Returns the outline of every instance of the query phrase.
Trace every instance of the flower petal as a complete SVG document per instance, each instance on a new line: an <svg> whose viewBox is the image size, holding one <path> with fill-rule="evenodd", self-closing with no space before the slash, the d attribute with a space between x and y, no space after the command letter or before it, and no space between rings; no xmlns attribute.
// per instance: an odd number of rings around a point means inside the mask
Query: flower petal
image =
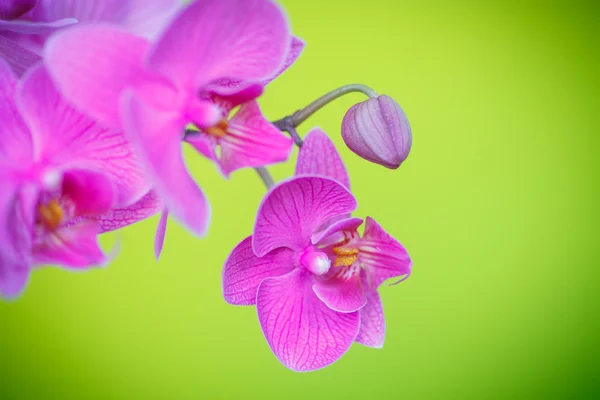
<svg viewBox="0 0 600 400"><path fill-rule="evenodd" d="M288 158L293 146L293 141L288 137L282 134L277 128L264 118L255 100L242 105L230 122L225 135L220 139L221 151L220 167L225 176L238 169L246 167L260 167L284 161Z"/></svg>
<svg viewBox="0 0 600 400"><path fill-rule="evenodd" d="M355 342L357 342L368 347L379 348L383 347L386 328L383 307L380 297L376 290L367 290L367 304L360 311L360 330Z"/></svg>
<svg viewBox="0 0 600 400"><path fill-rule="evenodd" d="M142 83L148 75L143 68L143 59L150 43L142 38L138 37L112 26L98 25L89 25L76 27L56 33L49 40L45 48L45 60L49 71L60 91L68 101L86 114L108 126L117 128L121 126L119 115L119 97L124 89L133 85Z"/></svg>
<svg viewBox="0 0 600 400"><path fill-rule="evenodd" d="M285 72L290 66L294 64L299 57L303 50L305 46L305 42L301 39L295 36L293 36L284 62L278 71L271 77L262 83L265 86L271 82Z"/></svg>
<svg viewBox="0 0 600 400"><path fill-rule="evenodd" d="M4 60L18 77L22 76L28 69L42 60L41 56L32 52L15 42L0 35L0 58Z"/></svg>
<svg viewBox="0 0 600 400"><path fill-rule="evenodd" d="M154 179L155 189L164 202L171 215L194 233L201 236L205 234L210 220L210 207L203 194L188 172L184 163L181 145L182 134L187 122L176 112L167 112L155 109L130 92L123 99L124 121L125 129L134 145L143 156L146 165Z"/></svg>
<svg viewBox="0 0 600 400"><path fill-rule="evenodd" d="M353 217L348 218L333 222L331 225L326 224L324 229L317 232L311 236L311 242L314 244L323 244L322 242L323 240L328 241L327 239L331 236L344 231L354 231L362 225L363 221L361 218Z"/></svg>
<svg viewBox="0 0 600 400"><path fill-rule="evenodd" d="M284 60L290 41L289 31L286 20L281 10L269 0L205 0L192 3L174 19L155 46L149 59L149 65L158 72L173 79L178 87L196 91L204 85L220 78L234 78L243 81L267 78L277 71Z"/></svg>
<svg viewBox="0 0 600 400"><path fill-rule="evenodd" d="M29 265L17 263L15 261L6 259L3 256L0 260L0 297L7 299L14 299L20 296L29 282L30 271Z"/></svg>
<svg viewBox="0 0 600 400"><path fill-rule="evenodd" d="M370 287L374 289L378 287L387 279L404 276L406 276L397 283L409 277L411 270L412 262L405 248L391 236L371 217L367 217L363 236L359 243L359 258L367 273L367 279Z"/></svg>
<svg viewBox="0 0 600 400"><path fill-rule="evenodd" d="M33 251L35 262L37 264L47 264L60 265L67 268L80 269L104 265L107 261L107 257L103 252L98 243L97 236L99 230L97 224L89 222L67 226L62 228L56 233L48 237L42 242L36 244Z"/></svg>
<svg viewBox="0 0 600 400"><path fill-rule="evenodd" d="M158 261L160 257L163 247L166 234L167 225L168 219L168 211L166 208L161 214L157 227L155 235L154 244L154 249L155 259Z"/></svg>
<svg viewBox="0 0 600 400"><path fill-rule="evenodd" d="M0 168L6 168L9 166L17 166L23 168L32 161L33 154L31 136L16 106L16 89L17 81L9 66L2 60L0 60L0 133Z"/></svg>
<svg viewBox="0 0 600 400"><path fill-rule="evenodd" d="M307 135L299 152L296 168L296 175L307 174L318 175L322 175L336 180L348 188L350 188L349 177L343 162L333 143L326 133L319 128L313 128Z"/></svg>
<svg viewBox="0 0 600 400"><path fill-rule="evenodd" d="M339 313L328 308L311 290L311 280L307 271L303 269L297 269L288 274L280 277L266 279L260 284L257 297L257 310L260 324L268 343L276 357L287 367L295 371L309 371L319 369L329 365L338 360L350 347L359 330L359 312L347 313Z"/></svg>
<svg viewBox="0 0 600 400"><path fill-rule="evenodd" d="M12 20L8 21L4 20L0 20L0 31L3 30L21 34L35 35L52 33L58 29L75 24L78 22L76 18L65 18L60 20L45 22L36 22L25 20Z"/></svg>
<svg viewBox="0 0 600 400"><path fill-rule="evenodd" d="M356 209L357 203L352 194L344 187L335 181L324 177L303 176L290 179L275 186L267 195L260 206L255 225L253 239L253 248L257 256L262 256L274 249L281 247L286 247L300 252L310 244L312 234L326 221L335 216L350 213Z"/></svg>
<svg viewBox="0 0 600 400"><path fill-rule="evenodd" d="M36 4L36 0L0 0L0 19L5 20L9 20L17 18L24 14L33 8Z"/></svg>
<svg viewBox="0 0 600 400"><path fill-rule="evenodd" d="M265 278L281 276L291 272L294 268L294 252L288 249L278 249L260 258L255 255L252 250L252 238L248 237L237 245L229 256L225 263L222 276L223 296L228 303L235 305L251 305L256 304L256 297L258 288L260 284Z"/></svg>
<svg viewBox="0 0 600 400"><path fill-rule="evenodd" d="M128 206L149 191L150 183L130 145L121 131L104 127L80 113L64 101L56 89L44 67L40 65L27 74L18 90L18 98L20 109L33 135L38 159L48 164L59 165L65 168L80 168L94 170L107 175L116 185L118 207Z"/></svg>
<svg viewBox="0 0 600 400"><path fill-rule="evenodd" d="M332 310L344 313L353 312L363 308L367 302L367 298L364 290L360 283L359 275L347 280L333 277L327 280L322 281L318 281L313 285L313 289L318 298L324 302Z"/></svg>
<svg viewBox="0 0 600 400"><path fill-rule="evenodd" d="M104 175L97 172L82 170L69 170L63 174L62 189L62 194L75 204L75 216L90 215L101 215L110 210L115 201L115 195L113 183Z"/></svg>
<svg viewBox="0 0 600 400"><path fill-rule="evenodd" d="M154 191L150 191L139 200L130 206L123 208L112 209L99 216L86 217L99 223L99 232L102 233L113 231L135 223L150 217L154 215L163 209L163 205Z"/></svg>

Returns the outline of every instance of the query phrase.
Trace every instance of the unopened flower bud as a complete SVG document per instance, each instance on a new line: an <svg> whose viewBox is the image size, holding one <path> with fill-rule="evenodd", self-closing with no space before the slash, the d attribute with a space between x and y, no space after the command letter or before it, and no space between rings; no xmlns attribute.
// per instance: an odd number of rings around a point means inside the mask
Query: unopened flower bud
<svg viewBox="0 0 600 400"><path fill-rule="evenodd" d="M389 96L382 95L377 97L373 97L361 103L354 105L345 115L342 125L342 136L346 144L354 153L367 160L384 166L391 169L397 169L409 154L412 142L412 135L410 126L405 114L397 102Z"/></svg>

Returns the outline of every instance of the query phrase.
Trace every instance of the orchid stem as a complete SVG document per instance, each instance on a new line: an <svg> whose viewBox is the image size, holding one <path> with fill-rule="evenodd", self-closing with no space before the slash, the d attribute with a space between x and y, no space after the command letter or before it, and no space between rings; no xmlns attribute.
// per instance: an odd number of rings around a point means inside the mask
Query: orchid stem
<svg viewBox="0 0 600 400"><path fill-rule="evenodd" d="M268 170L264 167L257 167L259 168L254 168L257 173L265 185L267 189L268 189L272 188L275 184L273 178Z"/></svg>

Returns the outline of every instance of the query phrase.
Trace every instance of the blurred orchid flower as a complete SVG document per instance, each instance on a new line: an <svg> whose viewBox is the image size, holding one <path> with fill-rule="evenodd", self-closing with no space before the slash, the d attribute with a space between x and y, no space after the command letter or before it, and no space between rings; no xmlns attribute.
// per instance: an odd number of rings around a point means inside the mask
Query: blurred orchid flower
<svg viewBox="0 0 600 400"><path fill-rule="evenodd" d="M12 40L35 52L41 52L46 41L51 34L58 30L79 23L113 23L130 32L149 38L154 38L174 16L182 6L180 0L81 0L77 1L69 0L4 0L0 5L0 33Z"/></svg>
<svg viewBox="0 0 600 400"><path fill-rule="evenodd" d="M24 288L33 267L42 264L57 264L68 268L79 269L104 264L107 260L97 242L97 234L147 217L157 212L162 206L149 192L149 185L122 132L105 128L77 112L60 97L43 66L34 67L19 83L5 61L0 61L0 185L3 195L0 204L0 296L10 298L18 296ZM118 216L131 215L125 223Z"/></svg>
<svg viewBox="0 0 600 400"><path fill-rule="evenodd" d="M384 166L391 169L397 169L408 156L412 143L412 134L408 120L404 112L397 102L389 96L383 95L374 97L355 105L345 114L342 125L342 136L346 144L354 153L367 160Z"/></svg>
<svg viewBox="0 0 600 400"><path fill-rule="evenodd" d="M262 83L281 70L291 47L291 38L285 17L280 9L269 0L198 0L180 12L155 43L110 25L82 26L59 32L47 43L45 55L49 70L66 98L87 114L110 126L123 127L141 155L154 178L156 191L164 200L169 213L196 234L203 235L209 223L210 209L205 197L188 172L184 163L180 144L186 126L191 123L202 131L201 136L187 138L195 148L212 159L217 159L225 175L240 167L265 165L288 158L292 144L264 119L253 99L262 93ZM231 107L242 104L240 110L230 121L227 116ZM221 156L215 149L221 147Z"/></svg>
<svg viewBox="0 0 600 400"><path fill-rule="evenodd" d="M387 279L410 275L411 262L406 250L374 220L368 216L362 238L357 231L364 220L349 216L358 204L348 189L348 176L334 146L321 130L313 130L306 138L300 154L296 172L298 176L280 184L271 190L259 208L253 236L246 238L233 251L225 263L223 274L223 291L226 301L235 305L256 305L261 326L267 340L276 357L287 367L296 371L307 371L322 368L338 360L355 341L370 347L382 347L385 334L385 323L381 301L376 289ZM329 343L326 349L322 343Z"/></svg>

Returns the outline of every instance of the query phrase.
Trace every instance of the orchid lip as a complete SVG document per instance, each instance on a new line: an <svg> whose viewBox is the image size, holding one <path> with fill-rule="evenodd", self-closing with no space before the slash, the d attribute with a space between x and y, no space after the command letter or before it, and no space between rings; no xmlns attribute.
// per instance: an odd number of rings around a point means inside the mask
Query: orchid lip
<svg viewBox="0 0 600 400"><path fill-rule="evenodd" d="M312 246L304 251L300 256L300 264L316 275L323 275L329 271L331 265L331 261L327 255L323 252L315 250Z"/></svg>

